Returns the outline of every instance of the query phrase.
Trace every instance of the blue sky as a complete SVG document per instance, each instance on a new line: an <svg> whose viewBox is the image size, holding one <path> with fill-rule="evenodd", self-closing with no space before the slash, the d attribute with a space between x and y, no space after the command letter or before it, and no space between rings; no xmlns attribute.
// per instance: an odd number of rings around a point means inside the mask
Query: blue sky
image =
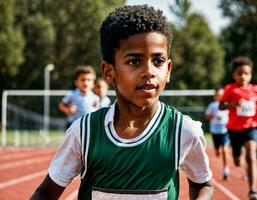
<svg viewBox="0 0 257 200"><path fill-rule="evenodd" d="M228 19L224 18L220 9L218 8L218 4L219 0L191 0L193 10L201 13L204 15L211 29L215 34L219 34L221 28L225 26L229 23ZM169 5L174 3L174 0L127 0L126 3L131 5L138 4L148 4L158 9L161 9L167 17L170 22L175 21L175 17L170 13L169 9Z"/></svg>

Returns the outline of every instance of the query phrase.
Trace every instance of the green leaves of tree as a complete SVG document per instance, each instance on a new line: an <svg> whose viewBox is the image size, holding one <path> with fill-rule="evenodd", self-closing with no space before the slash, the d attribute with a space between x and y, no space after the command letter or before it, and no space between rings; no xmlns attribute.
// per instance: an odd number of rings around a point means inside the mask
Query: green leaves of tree
<svg viewBox="0 0 257 200"><path fill-rule="evenodd" d="M44 67L49 63L55 64L55 69L51 74L51 84L52 88L61 89L69 89L73 84L72 75L76 65L85 64L93 65L99 73L99 68L101 59L99 45L99 28L102 21L109 12L113 8L124 4L124 0L77 0L70 1L66 0L5 0L0 2L0 67L1 77L7 77L2 83L0 89L43 89L43 78ZM26 78L29 72L30 77ZM14 77L12 80L8 77Z"/></svg>
<svg viewBox="0 0 257 200"><path fill-rule="evenodd" d="M231 72L230 65L233 58L237 56L242 55L250 57L253 61L255 66L257 66L257 0L221 0L220 7L223 11L224 15L230 18L231 22L229 26L224 29L220 36L220 40L223 47L226 53L225 57L226 69L226 75L223 82L231 81ZM256 83L257 80L257 71L254 70L253 78Z"/></svg>
<svg viewBox="0 0 257 200"><path fill-rule="evenodd" d="M215 87L218 83L219 85L224 75L223 56L223 50L219 43L218 39L212 32L209 27L205 18L201 14L192 12L190 9L190 3L186 0L181 1L177 1L180 3L174 7L180 8L180 13L178 8L175 14L185 17L183 19L179 18L184 22L171 27L173 31L174 38L172 46L172 55L174 63L174 69L172 73L171 80L172 89L207 89Z"/></svg>

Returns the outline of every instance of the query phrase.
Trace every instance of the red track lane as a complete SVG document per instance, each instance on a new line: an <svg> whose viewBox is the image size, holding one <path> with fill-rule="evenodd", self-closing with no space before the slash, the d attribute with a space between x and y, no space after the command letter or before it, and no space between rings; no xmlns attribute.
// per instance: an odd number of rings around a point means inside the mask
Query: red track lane
<svg viewBox="0 0 257 200"><path fill-rule="evenodd" d="M0 200L24 200L29 198L36 188L43 180L47 172L47 168L51 159L55 152L55 149L25 148L14 148L9 147L5 148L0 148ZM210 161L210 165L213 172L215 182L214 183L215 187L214 200L240 200L247 199L247 195L248 187L247 183L244 179L244 172L243 168L235 168L231 160L231 175L228 181L222 181L222 164L221 159L216 157L212 148L210 146L207 150ZM78 189L80 181L79 178L75 178L71 184L66 189L60 199L63 200L71 200L76 199L76 190ZM185 177L181 172L180 191L179 200L188 200L188 185Z"/></svg>

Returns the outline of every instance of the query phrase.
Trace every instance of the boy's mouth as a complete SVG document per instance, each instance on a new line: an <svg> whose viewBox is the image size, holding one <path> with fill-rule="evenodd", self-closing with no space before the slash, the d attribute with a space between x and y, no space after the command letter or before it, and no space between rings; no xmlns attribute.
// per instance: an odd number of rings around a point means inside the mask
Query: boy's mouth
<svg viewBox="0 0 257 200"><path fill-rule="evenodd" d="M154 84L143 84L145 85L138 86L137 89L142 90L152 90L159 89L157 88L159 87Z"/></svg>

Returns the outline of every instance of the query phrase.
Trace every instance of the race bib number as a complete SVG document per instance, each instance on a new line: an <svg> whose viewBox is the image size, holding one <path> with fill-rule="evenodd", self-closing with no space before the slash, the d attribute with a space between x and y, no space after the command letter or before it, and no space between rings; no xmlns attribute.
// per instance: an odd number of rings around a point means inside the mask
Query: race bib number
<svg viewBox="0 0 257 200"><path fill-rule="evenodd" d="M109 191L108 192L104 191L94 190L92 192L92 200L167 200L167 190L150 193L145 193L143 192L141 193L137 191L136 193L132 193L126 194L126 191L122 191L122 193L117 193Z"/></svg>
<svg viewBox="0 0 257 200"><path fill-rule="evenodd" d="M255 102L249 101L245 101L242 106L237 108L237 115L240 116L250 117L255 116L256 111L256 107Z"/></svg>

